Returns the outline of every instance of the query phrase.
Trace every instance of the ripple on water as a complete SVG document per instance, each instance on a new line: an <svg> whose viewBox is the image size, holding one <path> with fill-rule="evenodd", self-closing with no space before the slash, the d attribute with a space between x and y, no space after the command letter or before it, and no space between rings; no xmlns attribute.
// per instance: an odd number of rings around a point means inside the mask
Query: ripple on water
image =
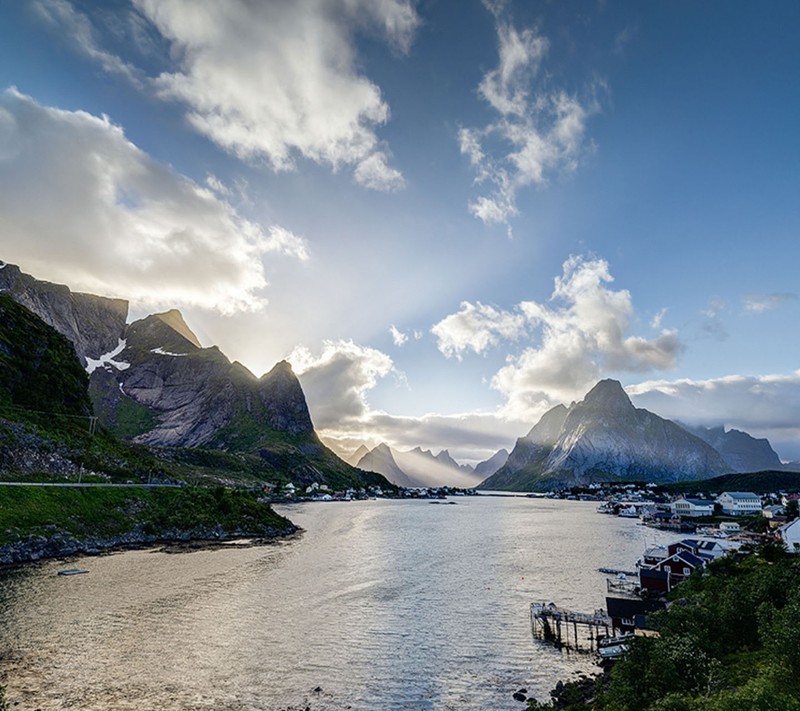
<svg viewBox="0 0 800 711"><path fill-rule="evenodd" d="M7 697L21 709L140 709L240 711L306 709L520 709L510 695L522 685L543 699L557 680L591 668L590 658L565 654L530 639L529 603L548 599L583 611L603 607L605 585L597 567L630 568L644 547L666 536L629 521L595 514L593 504L513 498L478 497L458 500L458 506L432 506L423 501L378 501L290 506L284 512L307 531L298 539L264 547L199 550L177 555L146 550L80 560L90 575L56 577L60 562L0 573L0 609L3 614L0 668L8 686Z"/></svg>

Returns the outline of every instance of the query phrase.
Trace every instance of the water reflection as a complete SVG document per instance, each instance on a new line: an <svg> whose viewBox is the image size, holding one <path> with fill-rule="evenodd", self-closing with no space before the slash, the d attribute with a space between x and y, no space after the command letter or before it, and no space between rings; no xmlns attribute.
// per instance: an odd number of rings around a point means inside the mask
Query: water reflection
<svg viewBox="0 0 800 711"><path fill-rule="evenodd" d="M332 503L291 506L284 512L307 531L297 540L261 547L203 550L183 554L137 551L80 561L91 574L64 578L54 574L63 565L56 562L0 574L2 668L11 701L20 701L18 708L275 710L288 708L337 709L497 709L522 707L510 695L522 685L544 697L555 681L590 666L587 657L568 656L530 639L529 602L551 598L568 607L589 611L604 605L604 577L597 572L599 566L629 568L646 544L666 537L625 520L596 514L591 503L481 497L458 500L458 505L433 505L425 501Z"/></svg>

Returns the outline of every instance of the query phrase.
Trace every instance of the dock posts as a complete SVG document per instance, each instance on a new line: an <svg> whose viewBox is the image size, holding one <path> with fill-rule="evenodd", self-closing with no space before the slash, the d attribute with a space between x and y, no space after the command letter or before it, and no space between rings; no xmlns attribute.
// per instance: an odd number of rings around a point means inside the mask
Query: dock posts
<svg viewBox="0 0 800 711"><path fill-rule="evenodd" d="M592 614L581 613L559 608L551 603L532 603L531 608L531 627L533 636L567 650L588 651L594 650L601 636L601 629L605 630L606 638L608 635L609 624L613 626L613 622L603 610L597 610ZM570 639L570 622L572 626L573 639Z"/></svg>

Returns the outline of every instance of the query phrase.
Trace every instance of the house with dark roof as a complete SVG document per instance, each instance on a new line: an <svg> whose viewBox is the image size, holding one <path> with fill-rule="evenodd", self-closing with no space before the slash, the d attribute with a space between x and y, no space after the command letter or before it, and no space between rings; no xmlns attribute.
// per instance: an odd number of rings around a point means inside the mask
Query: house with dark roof
<svg viewBox="0 0 800 711"><path fill-rule="evenodd" d="M682 550L692 553L708 562L724 555L727 551L719 541L695 539L687 538L671 544L667 547L668 554L673 555L679 551Z"/></svg>
<svg viewBox="0 0 800 711"><path fill-rule="evenodd" d="M672 588L669 568L662 570L656 568L639 568L640 589L643 595L649 597L660 597L667 594Z"/></svg>
<svg viewBox="0 0 800 711"><path fill-rule="evenodd" d="M612 620L612 628L623 633L631 632L635 629L650 629L647 615L655 611L666 608L663 600L650 599L606 597L606 608L609 616Z"/></svg>
<svg viewBox="0 0 800 711"><path fill-rule="evenodd" d="M687 578L696 570L705 567L706 561L702 558L686 550L679 550L653 567L662 571L668 570L670 574L670 585L673 587Z"/></svg>

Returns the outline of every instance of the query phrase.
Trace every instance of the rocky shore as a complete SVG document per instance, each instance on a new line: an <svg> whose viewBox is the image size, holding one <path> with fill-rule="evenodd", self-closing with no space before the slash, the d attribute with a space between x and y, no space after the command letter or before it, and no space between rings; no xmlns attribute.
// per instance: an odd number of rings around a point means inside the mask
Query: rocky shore
<svg viewBox="0 0 800 711"><path fill-rule="evenodd" d="M284 528L268 527L253 531L241 530L226 531L221 524L213 526L198 526L188 530L168 529L155 534L146 532L141 524L123 535L79 539L67 532L54 529L52 533L20 536L18 540L0 545L0 565L14 565L48 559L82 555L97 555L108 552L150 547L162 544L196 544L203 545L249 539L259 542L266 542L295 535L301 530L292 524Z"/></svg>

